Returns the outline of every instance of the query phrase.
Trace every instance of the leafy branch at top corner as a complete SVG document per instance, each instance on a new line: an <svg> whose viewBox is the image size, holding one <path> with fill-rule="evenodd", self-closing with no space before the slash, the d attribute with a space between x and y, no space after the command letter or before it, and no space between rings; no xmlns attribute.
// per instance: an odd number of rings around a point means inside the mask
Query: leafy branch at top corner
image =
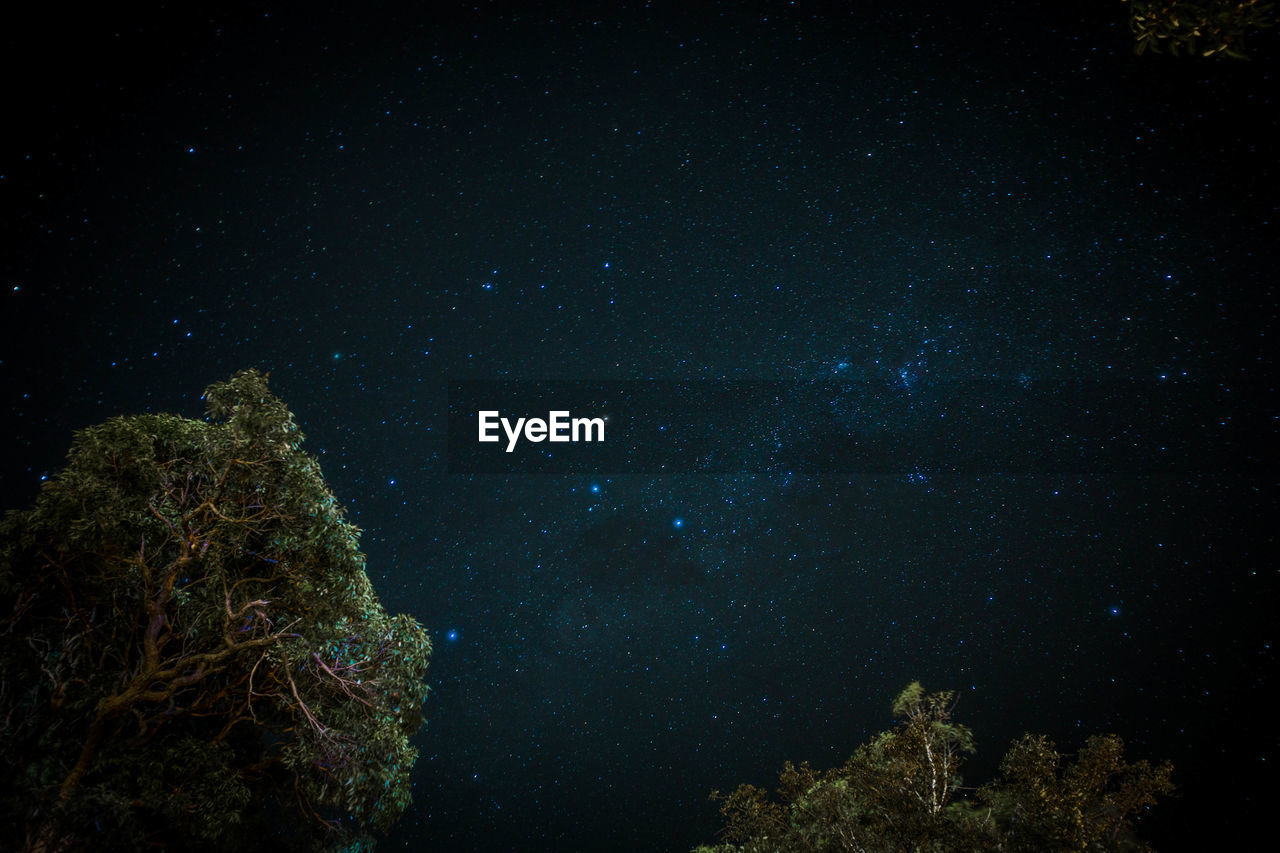
<svg viewBox="0 0 1280 853"><path fill-rule="evenodd" d="M1169 52L1173 56L1225 57L1244 60L1250 59L1245 49L1246 36L1274 26L1278 20L1274 2L1270 0L1126 0L1130 7L1129 26L1135 40L1134 54Z"/></svg>

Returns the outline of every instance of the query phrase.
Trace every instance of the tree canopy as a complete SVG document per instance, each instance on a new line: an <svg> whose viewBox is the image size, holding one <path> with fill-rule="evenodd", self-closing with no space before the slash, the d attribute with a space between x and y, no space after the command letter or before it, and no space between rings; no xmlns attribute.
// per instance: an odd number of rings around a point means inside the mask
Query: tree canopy
<svg viewBox="0 0 1280 853"><path fill-rule="evenodd" d="M1149 849L1131 835L1134 821L1162 796L1172 793L1171 764L1153 767L1144 761L1125 762L1121 738L1111 735L1090 738L1072 761L1066 761L1046 737L1028 734L1016 741L1005 756L998 779L977 789L963 787L959 773L964 757L975 752L972 732L952 719L956 699L953 692L926 693L917 681L901 692L891 707L898 723L859 748L842 766L826 771L785 763L775 797L754 785L741 785L728 795L712 792L726 821L720 844L698 846L694 853L832 853L836 851L950 853L988 851L1010 853L1067 853L1071 851L1136 851Z"/></svg>
<svg viewBox="0 0 1280 853"><path fill-rule="evenodd" d="M207 421L164 415L118 417L76 433L65 468L46 483L32 508L7 514L0 527L0 833L32 850L127 849L173 844L182 849L353 849L395 822L410 801L409 771L418 756L409 739L422 726L430 639L414 618L386 613L370 584L355 529L326 484L316 460L300 449L303 437L287 407L268 390L266 377L251 369L206 389Z"/></svg>

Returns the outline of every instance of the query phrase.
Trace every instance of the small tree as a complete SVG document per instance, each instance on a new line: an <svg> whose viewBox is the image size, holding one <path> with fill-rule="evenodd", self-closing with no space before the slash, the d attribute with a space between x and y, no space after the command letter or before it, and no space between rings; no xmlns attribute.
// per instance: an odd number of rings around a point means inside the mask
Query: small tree
<svg viewBox="0 0 1280 853"><path fill-rule="evenodd" d="M166 415L121 416L76 434L66 468L49 480L32 509L9 513L0 525L0 717L5 721L0 736L0 831L35 850L126 849L179 841L187 849L227 849L271 835L282 849L315 849L351 843L394 822L409 802L409 772L417 756L408 739L421 726L430 640L415 620L385 613L366 576L356 528L348 523L313 458L300 450L302 437L290 413L255 370L207 388L208 423Z"/></svg>
<svg viewBox="0 0 1280 853"><path fill-rule="evenodd" d="M893 705L894 715L906 722L894 737L896 751L902 754L908 765L912 794L928 815L936 816L950 803L960 782L959 770L964 757L975 752L973 736L970 728L950 721L956 702L954 691L925 694L920 682L913 682L899 694Z"/></svg>

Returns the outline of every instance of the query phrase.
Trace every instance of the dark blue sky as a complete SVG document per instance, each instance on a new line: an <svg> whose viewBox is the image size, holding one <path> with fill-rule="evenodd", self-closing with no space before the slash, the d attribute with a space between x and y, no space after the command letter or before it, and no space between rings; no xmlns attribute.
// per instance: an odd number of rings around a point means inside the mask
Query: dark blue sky
<svg viewBox="0 0 1280 853"><path fill-rule="evenodd" d="M969 778L985 782L1009 739L1031 729L1072 750L1090 733L1118 732L1136 757L1174 760L1185 797L1152 827L1164 850L1190 844L1199 823L1256 822L1263 798L1246 785L1225 797L1222 781L1254 778L1276 753L1261 699L1274 672L1274 389L1277 43L1258 39L1252 63L1133 57L1122 3L998 3L974 14L952 4L874 11L837 3L494 5L390 14L317 4L150 10L74 19L39 12L6 34L7 117L0 180L6 234L0 375L7 442L0 479L6 507L28 503L78 428L120 413L163 410L200 416L202 388L246 366L267 370L357 524L383 603L420 619L437 643L413 806L386 848L464 850L683 850L715 834L710 789L771 782L784 759L833 766L889 720L889 700L911 680L963 692L958 713L980 738ZM706 410L759 431L724 439L719 472L539 474L454 475L445 471L446 382L457 380L771 381L802 396L842 384L848 392L787 416ZM937 436L968 446L987 434L970 407L975 395L1024 432L1034 465L949 468ZM933 442L872 471L792 462L857 434ZM1103 426L1064 467L1063 450L1096 407ZM1079 399L1069 422L1027 400Z"/></svg>

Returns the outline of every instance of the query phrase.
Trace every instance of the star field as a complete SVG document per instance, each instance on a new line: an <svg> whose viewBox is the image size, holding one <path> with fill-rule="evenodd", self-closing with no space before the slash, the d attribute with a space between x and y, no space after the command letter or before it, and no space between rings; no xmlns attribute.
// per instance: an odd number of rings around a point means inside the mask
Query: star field
<svg viewBox="0 0 1280 853"><path fill-rule="evenodd" d="M1195 813L1256 823L1261 792L1226 801L1213 780L1258 774L1276 755L1260 709L1274 672L1274 461L1276 41L1260 38L1253 63L1133 57L1123 10L1110 3L872 11L834 4L711 3L533 7L501 3L390 14L276 5L231 12L142 11L29 30L6 63L7 80L33 80L21 57L55 56L10 108L0 182L11 249L3 255L4 507L24 505L61 461L73 430L123 412L202 413L201 389L243 367L266 369L362 535L370 576L387 609L420 619L436 645L413 806L385 843L390 850L686 850L715 836L711 788L771 784L784 759L833 766L889 721L889 700L910 681L961 692L960 714L982 739L969 773L980 782L994 771L1003 743L1031 729L1074 749L1091 733L1120 733L1135 757L1173 760L1189 809L1167 806L1150 833L1159 849L1196 849ZM457 380L765 383L783 396L775 406L729 401L684 415L728 425L707 458L658 474L643 467L570 474L447 473L447 384ZM852 438L884 450L878 466L849 463Z"/></svg>

